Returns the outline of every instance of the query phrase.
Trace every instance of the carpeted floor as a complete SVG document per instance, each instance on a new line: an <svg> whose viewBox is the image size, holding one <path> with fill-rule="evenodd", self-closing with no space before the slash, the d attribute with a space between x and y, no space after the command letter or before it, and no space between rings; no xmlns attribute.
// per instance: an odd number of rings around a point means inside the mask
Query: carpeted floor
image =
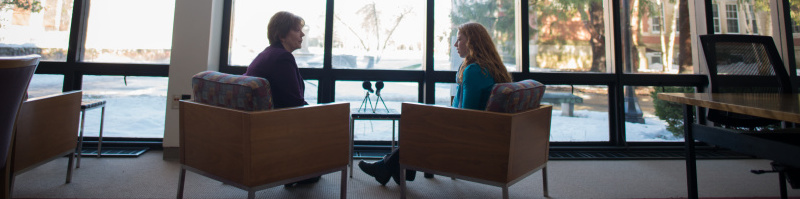
<svg viewBox="0 0 800 199"><path fill-rule="evenodd" d="M55 160L17 176L13 193L13 198L175 198L177 191L179 162L162 160L162 152L157 150L148 152L137 158L83 158L80 168L74 170L72 183L65 184L67 158ZM686 197L685 162L681 160L615 160L597 161L579 160L575 161L551 160L548 164L549 192L552 198L676 198ZM777 174L750 174L750 169L769 169L769 160L741 159L737 160L698 160L698 180L700 196L704 198L777 198L779 194ZM450 198L501 198L501 188L440 176L426 180L419 172L417 180L409 183L409 198L445 199ZM281 186L263 190L256 193L256 198L339 198L340 173L339 172L326 175L316 184L285 188ZM246 192L191 172L187 172L185 198L246 198ZM383 186L356 168L353 178L348 180L347 198L399 198L399 188L393 181ZM541 173L537 172L509 188L510 198L543 198ZM789 195L793 198L800 198L800 190L789 189Z"/></svg>

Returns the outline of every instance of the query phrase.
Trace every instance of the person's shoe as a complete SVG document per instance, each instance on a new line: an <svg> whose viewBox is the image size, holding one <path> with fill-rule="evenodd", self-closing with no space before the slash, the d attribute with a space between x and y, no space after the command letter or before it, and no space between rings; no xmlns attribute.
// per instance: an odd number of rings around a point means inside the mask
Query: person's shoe
<svg viewBox="0 0 800 199"><path fill-rule="evenodd" d="M288 188L299 185L304 184L312 184L318 182L321 178L321 176L316 176L318 177L313 177L311 178L298 181L286 184L284 184L284 188Z"/></svg>
<svg viewBox="0 0 800 199"><path fill-rule="evenodd" d="M406 170L406 172L405 177L406 181L414 181L416 176L416 171L414 170ZM399 185L400 185L400 179L399 177L400 173L399 168L397 172L392 172L392 177L395 183Z"/></svg>
<svg viewBox="0 0 800 199"><path fill-rule="evenodd" d="M434 174L430 173L426 173L428 172L424 173L424 177L427 178L434 178Z"/></svg>
<svg viewBox="0 0 800 199"><path fill-rule="evenodd" d="M362 160L358 164L359 168L365 173L375 178L381 185L385 186L388 182L392 175L386 166L383 161L379 161L372 163L368 163Z"/></svg>
<svg viewBox="0 0 800 199"><path fill-rule="evenodd" d="M307 179L296 182L298 185L303 184L312 184L318 182L321 178L321 176L316 176L318 177L314 177Z"/></svg>
<svg viewBox="0 0 800 199"><path fill-rule="evenodd" d="M406 170L406 180L409 181L414 181L416 176L416 171L414 170Z"/></svg>

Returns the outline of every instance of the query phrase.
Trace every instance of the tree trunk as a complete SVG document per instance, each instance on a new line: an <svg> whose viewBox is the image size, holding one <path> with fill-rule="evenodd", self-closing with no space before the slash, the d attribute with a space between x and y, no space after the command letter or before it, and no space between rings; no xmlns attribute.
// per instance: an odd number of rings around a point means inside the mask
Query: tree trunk
<svg viewBox="0 0 800 199"><path fill-rule="evenodd" d="M680 0L679 11L680 26L679 29L679 73L682 74L689 73L693 73L692 66L693 66L692 57L691 41L690 30L690 26L688 6L688 0Z"/></svg>
<svg viewBox="0 0 800 199"><path fill-rule="evenodd" d="M603 10L602 1L596 0L597 1L590 1L589 14L590 15L589 20L590 26L589 31L591 36L590 43L592 51L592 55L591 72L606 72L605 37L603 17Z"/></svg>
<svg viewBox="0 0 800 199"><path fill-rule="evenodd" d="M632 72L636 71L640 65L640 60L638 48L639 44L640 28L641 22L640 24L639 11L639 0L634 0L630 3L632 4L630 8L631 12L630 13L630 19L631 35L630 33L631 41L630 49L631 55L631 61L632 67L631 65Z"/></svg>

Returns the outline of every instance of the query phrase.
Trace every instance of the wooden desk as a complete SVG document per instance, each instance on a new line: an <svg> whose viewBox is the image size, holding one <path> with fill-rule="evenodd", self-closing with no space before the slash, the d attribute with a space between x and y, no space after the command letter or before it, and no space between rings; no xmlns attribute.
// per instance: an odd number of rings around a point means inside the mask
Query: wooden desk
<svg viewBox="0 0 800 199"><path fill-rule="evenodd" d="M694 106L744 114L785 121L800 123L800 95L794 94L735 93L718 94L698 93L658 93L658 99L684 104L684 123L686 151L687 179L688 198L698 198L696 164L694 140L698 140L704 142L762 158L770 159L794 167L800 167L800 132L790 131L783 133L749 133L707 126L694 123ZM785 180L781 179L781 195L785 195Z"/></svg>

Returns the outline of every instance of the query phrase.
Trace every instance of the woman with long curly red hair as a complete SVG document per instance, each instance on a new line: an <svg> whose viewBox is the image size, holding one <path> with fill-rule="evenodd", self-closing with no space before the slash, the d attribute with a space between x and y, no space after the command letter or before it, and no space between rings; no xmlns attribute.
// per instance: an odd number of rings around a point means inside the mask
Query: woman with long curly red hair
<svg viewBox="0 0 800 199"><path fill-rule="evenodd" d="M481 110L485 110L490 93L495 83L505 83L513 81L509 73L508 73L494 44L491 37L485 27L477 23L471 23L462 24L458 28L457 39L454 45L460 57L464 59L456 75L457 89L457 93L453 101L452 107ZM394 151L383 159L370 164L362 160L358 164L362 171L376 179L380 184L385 185L391 177L399 185L399 149ZM407 170L406 179L410 181L414 179L416 172Z"/></svg>

